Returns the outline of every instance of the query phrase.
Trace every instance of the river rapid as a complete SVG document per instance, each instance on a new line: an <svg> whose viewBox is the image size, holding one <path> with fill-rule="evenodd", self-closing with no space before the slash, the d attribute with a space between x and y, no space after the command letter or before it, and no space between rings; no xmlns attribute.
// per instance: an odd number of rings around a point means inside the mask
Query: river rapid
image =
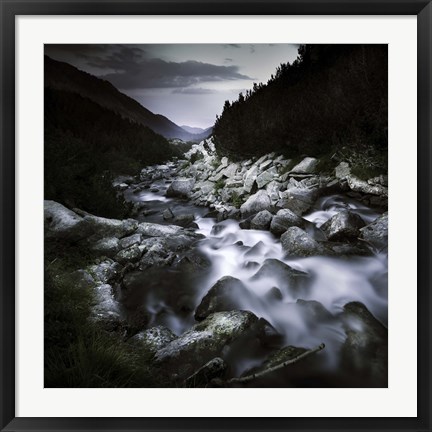
<svg viewBox="0 0 432 432"><path fill-rule="evenodd" d="M376 250L365 256L356 256L291 258L283 252L279 238L267 231L241 229L237 220L229 219L219 222L208 216L209 208L195 206L188 201L164 196L170 181L166 177L152 182L147 189L135 192L130 188L123 193L127 201L140 202L142 207L137 217L139 221L169 224L162 216L163 211L168 208L175 214L193 214L197 225L196 231L204 236L193 247L197 253L207 258L210 263L209 267L192 275L169 269L152 269L142 272L142 284L130 298L127 307L144 307L151 317L150 325L165 325L178 335L190 328L195 322L194 311L211 287L223 276L231 276L241 280L251 295L236 299L240 309L248 310L268 321L281 336L278 345L283 346L289 345L311 349L323 342L327 347L316 357L286 369L281 383L280 376L269 378L264 384L268 386L329 387L373 387L374 384L368 376L352 376L341 366L340 351L346 337L342 322L338 317L347 302L357 301L362 302L381 323L387 326L387 305L388 301L387 280L387 254ZM307 232L317 240L321 240L319 227L340 210L347 208L361 217L367 225L379 216L378 212L345 195L330 195L319 199L311 211L302 217L308 221ZM268 355L268 351L252 344L230 348L225 357L230 367L230 376L237 376L260 364ZM278 272L270 272L258 279L253 277L267 259L276 259L308 275L300 285L294 286Z"/></svg>

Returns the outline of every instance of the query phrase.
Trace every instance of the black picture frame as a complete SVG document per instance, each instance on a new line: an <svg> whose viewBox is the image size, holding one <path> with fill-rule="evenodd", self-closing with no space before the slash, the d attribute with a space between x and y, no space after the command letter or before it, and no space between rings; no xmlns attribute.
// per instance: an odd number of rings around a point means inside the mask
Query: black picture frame
<svg viewBox="0 0 432 432"><path fill-rule="evenodd" d="M1 177L0 302L1 337L0 366L0 431L92 431L96 430L115 431L182 431L195 430L204 431L257 430L324 431L336 430L355 431L431 431L431 322L430 313L432 309L430 290L432 264L430 251L431 239L431 211L432 201L430 192L432 96L431 87L432 67L432 9L431 0L272 0L250 0L216 1L194 0L185 1L171 0L146 1L140 0L63 1L59 0L0 0L1 26L1 143L0 147ZM15 417L15 198L15 16L20 15L167 15L399 15L416 15L418 26L417 38L418 102L418 239L418 355L418 415L414 418L180 418L26 418Z"/></svg>

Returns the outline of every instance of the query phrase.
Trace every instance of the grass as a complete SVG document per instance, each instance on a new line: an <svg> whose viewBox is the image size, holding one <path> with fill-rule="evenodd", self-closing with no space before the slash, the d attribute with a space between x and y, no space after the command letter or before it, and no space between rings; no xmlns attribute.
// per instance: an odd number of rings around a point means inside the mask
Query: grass
<svg viewBox="0 0 432 432"><path fill-rule="evenodd" d="M225 179L222 178L217 181L216 182L214 188L215 192L216 192L222 189L223 187L224 189L225 183Z"/></svg>
<svg viewBox="0 0 432 432"><path fill-rule="evenodd" d="M96 323L90 320L91 310L96 303L94 290L71 283L66 276L71 271L84 267L90 263L88 255L76 246L59 245L55 242L46 242L45 251L45 303L44 307L45 325L44 342L45 356L44 361L45 387L65 388L74 387L84 388L97 387L163 387L167 385L160 375L159 371L152 366L150 353L132 346L125 342L122 334L115 332L108 332Z"/></svg>

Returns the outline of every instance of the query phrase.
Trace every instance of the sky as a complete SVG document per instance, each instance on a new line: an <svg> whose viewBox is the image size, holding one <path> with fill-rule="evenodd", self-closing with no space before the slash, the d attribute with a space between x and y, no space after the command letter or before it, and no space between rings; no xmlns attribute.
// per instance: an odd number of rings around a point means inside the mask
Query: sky
<svg viewBox="0 0 432 432"><path fill-rule="evenodd" d="M45 53L54 59L66 62L82 70L109 81L118 89L136 100L154 113L164 115L177 124L205 128L213 125L217 115L221 114L225 100L235 101L239 93L251 89L254 83L266 82L281 63L292 62L297 58L298 45L286 44L168 44L70 45L45 45Z"/></svg>

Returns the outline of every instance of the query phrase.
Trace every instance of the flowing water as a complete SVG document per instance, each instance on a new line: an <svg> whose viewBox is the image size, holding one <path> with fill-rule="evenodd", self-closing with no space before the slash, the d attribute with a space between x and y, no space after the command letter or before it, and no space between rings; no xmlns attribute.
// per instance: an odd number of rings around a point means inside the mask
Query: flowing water
<svg viewBox="0 0 432 432"><path fill-rule="evenodd" d="M251 296L236 299L239 309L248 310L267 320L283 337L282 346L289 345L307 348L312 348L324 342L327 348L319 354L319 360L312 360L303 368L293 367L289 385L308 386L346 386L347 377L341 378L339 351L346 338L341 322L337 317L346 303L353 301L361 301L377 319L387 326L387 255L383 253L374 253L367 256L294 258L284 255L279 239L268 231L246 230L240 228L237 220L227 220L217 223L214 219L205 217L208 209L195 206L186 201L165 198L165 192L169 184L164 178L153 181L150 188L135 193L128 191L124 194L128 200L144 202L146 206L144 212L138 217L143 221L165 224L160 212L169 207L176 214L194 213L198 227L197 232L206 236L194 246L197 252L207 257L212 264L208 269L193 275L184 275L175 270L152 270L143 272L142 288L132 302L144 304L152 318L151 325L164 324L179 335L194 324L194 310L208 290L223 276L232 276L243 281ZM319 199L315 206L304 218L310 222L309 232L319 240L320 235L319 226L343 208L347 208L361 216L366 223L372 222L380 214L360 203L343 195L333 195ZM261 363L269 353L255 346L241 346L225 354L230 364L231 376L238 376L246 370ZM276 259L308 275L300 284L294 286L276 271L258 279L252 278L267 259ZM326 310L336 318L329 319L326 311L314 315L299 299L320 302ZM372 385L363 377L351 378L347 381L353 386ZM270 381L270 386L287 385Z"/></svg>

